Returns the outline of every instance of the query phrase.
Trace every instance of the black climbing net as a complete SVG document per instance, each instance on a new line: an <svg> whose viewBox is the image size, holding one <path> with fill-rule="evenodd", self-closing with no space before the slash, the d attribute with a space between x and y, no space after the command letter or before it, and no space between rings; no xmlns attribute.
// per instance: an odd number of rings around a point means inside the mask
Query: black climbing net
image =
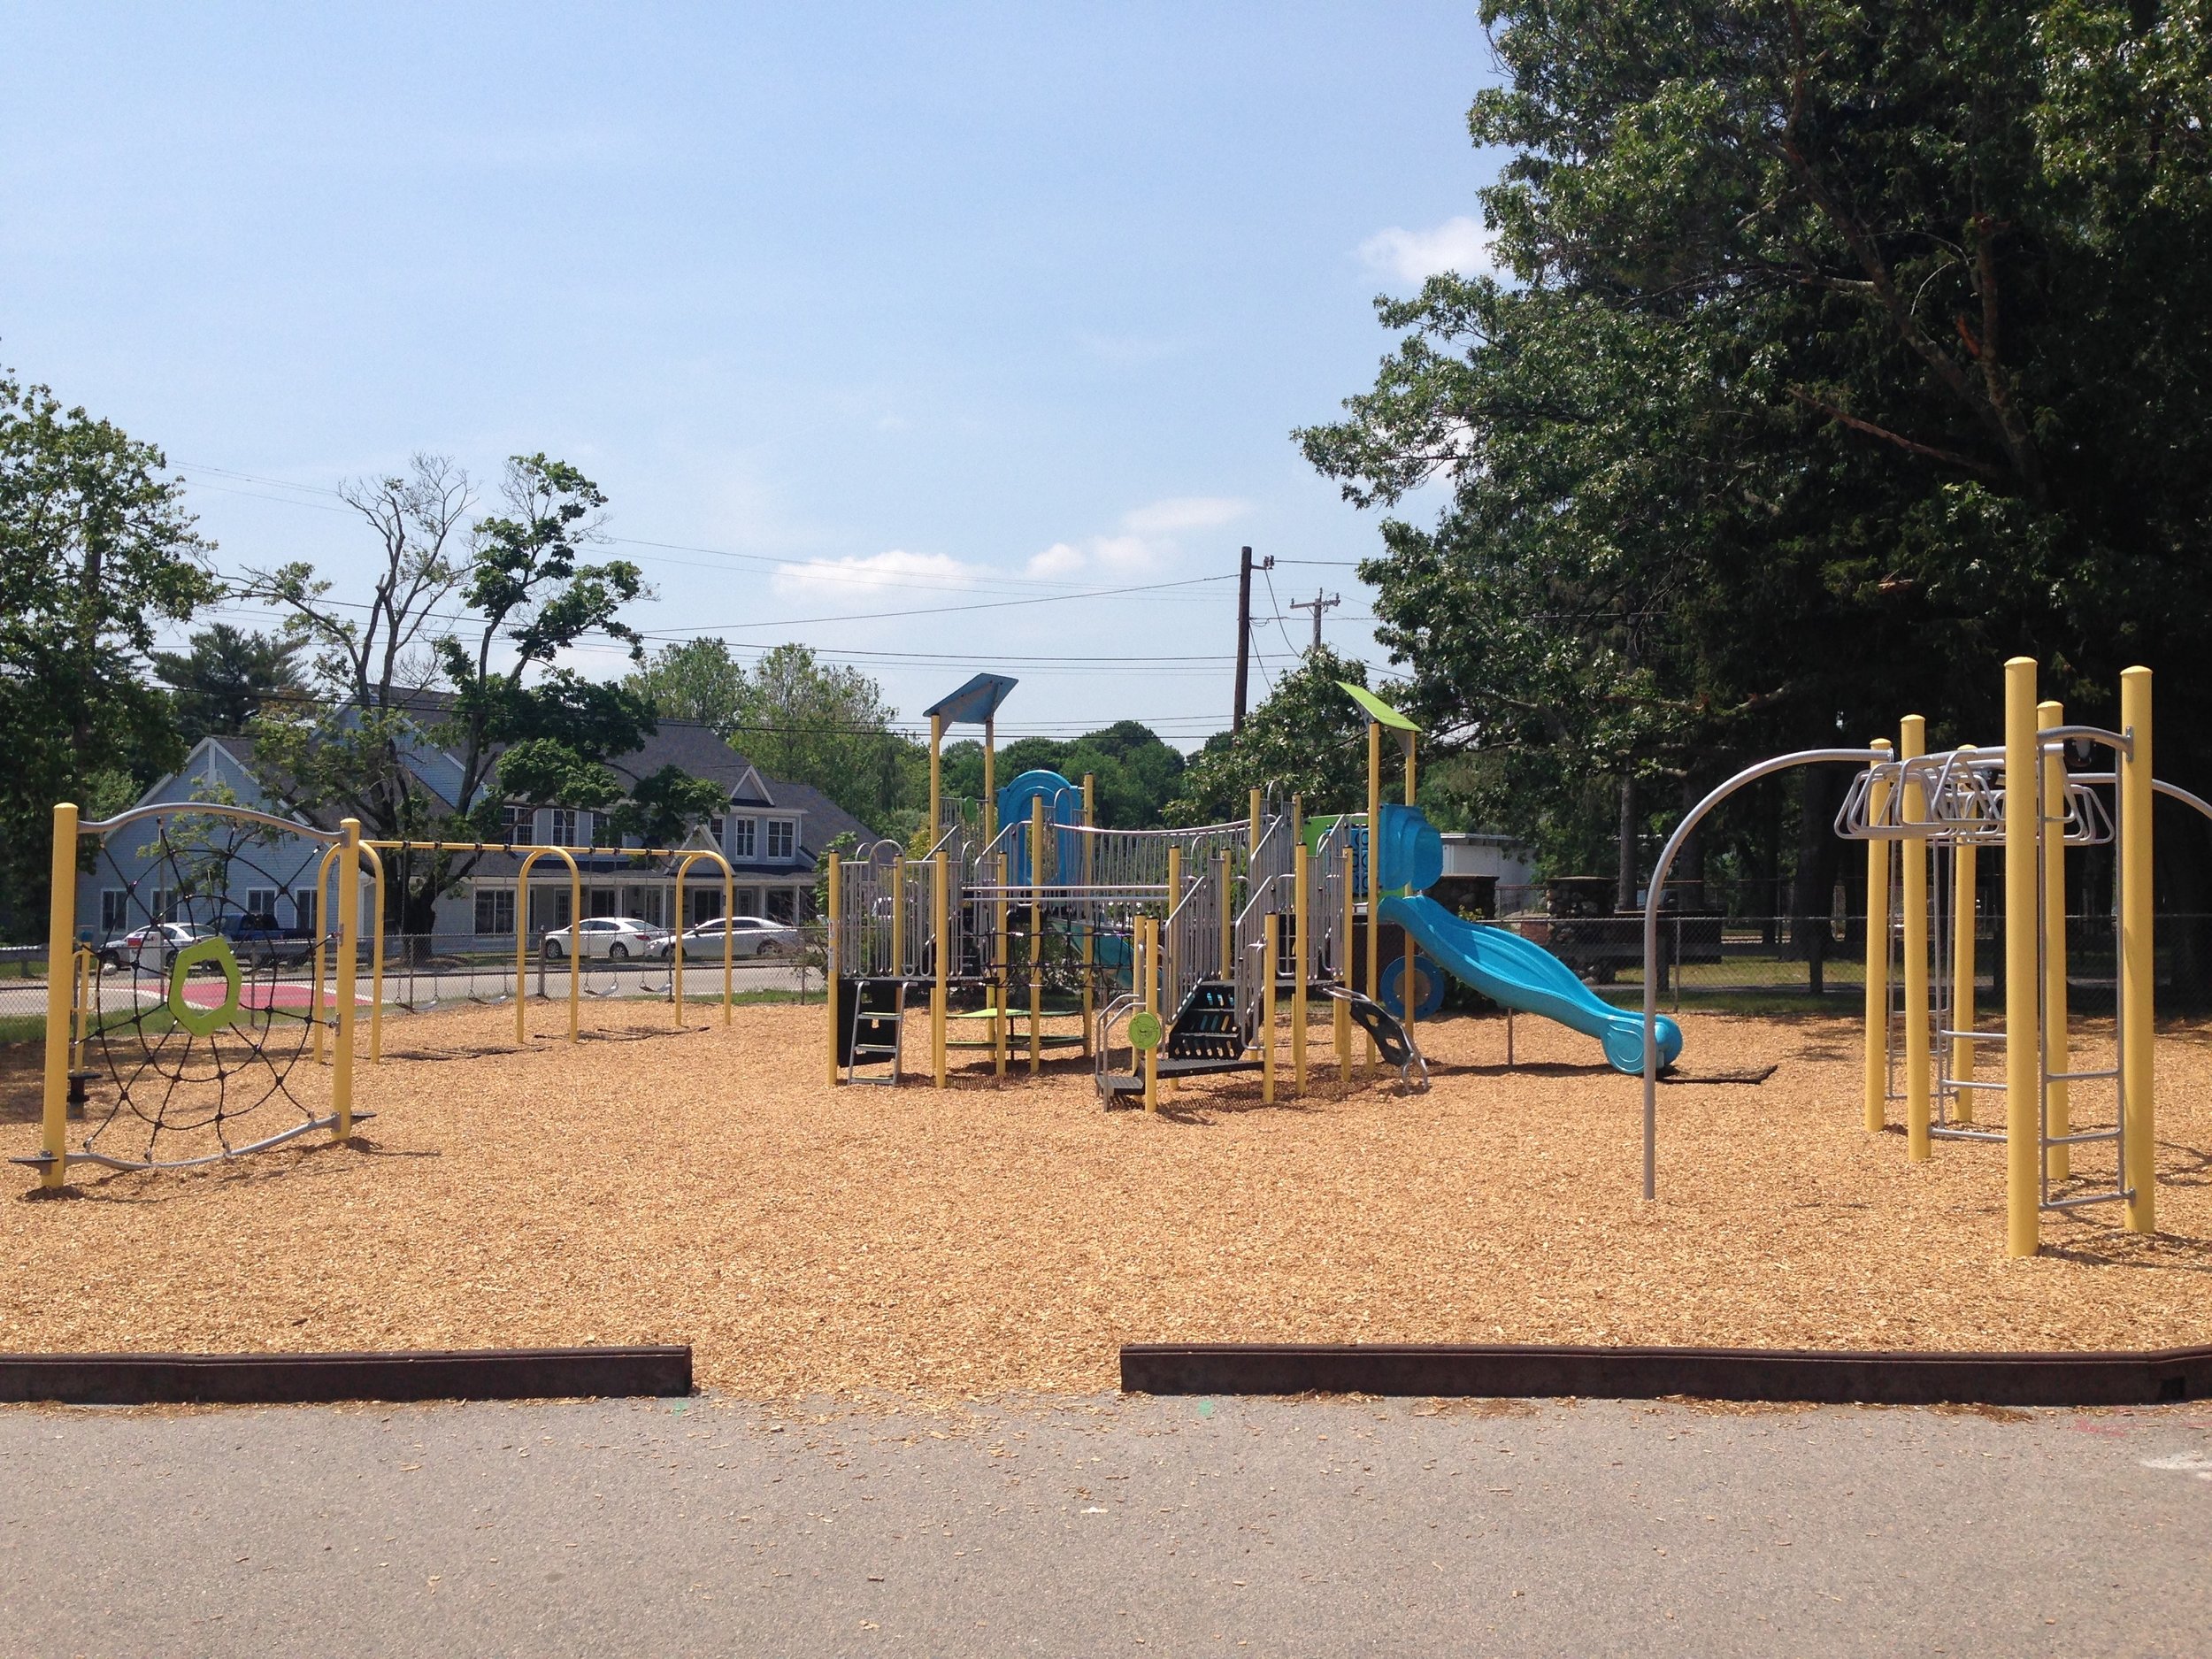
<svg viewBox="0 0 2212 1659"><path fill-rule="evenodd" d="M327 1122L328 1071L314 1064L317 948L327 975L335 960L336 936L321 933L320 864L326 843L213 807L191 807L133 818L103 835L88 872L80 872L81 915L96 918L81 948L73 1030L72 1098L83 1103L82 1156L120 1168L173 1167L239 1156L306 1133Z"/></svg>

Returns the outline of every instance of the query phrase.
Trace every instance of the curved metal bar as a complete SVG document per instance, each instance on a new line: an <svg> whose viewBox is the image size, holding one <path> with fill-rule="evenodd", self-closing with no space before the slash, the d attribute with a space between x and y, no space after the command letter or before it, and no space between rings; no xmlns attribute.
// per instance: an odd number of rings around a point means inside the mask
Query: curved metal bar
<svg viewBox="0 0 2212 1659"><path fill-rule="evenodd" d="M682 856L675 874L673 897L675 911L672 959L671 991L676 1025L681 1027L683 995L682 987L684 917L684 885L692 864L702 858L712 858L721 870L723 895L723 1003L724 1025L730 1024L733 992L733 931L730 924L733 914L733 873L730 864L718 850L698 849Z"/></svg>
<svg viewBox="0 0 2212 1659"><path fill-rule="evenodd" d="M191 813L239 819L267 826L302 838L333 845L343 841L342 833L322 830L302 821L237 806L214 803L187 802L158 803L134 808L106 819L80 822L79 834L104 834L132 823L158 817Z"/></svg>
<svg viewBox="0 0 2212 1659"><path fill-rule="evenodd" d="M580 872L572 854L562 846L541 846L534 848L523 859L517 875L517 972L515 998L518 1048L527 1047L526 995L529 875L537 859L548 854L558 855L568 869L571 888L571 917L567 952L570 970L569 1014L571 1043L577 1041L582 955Z"/></svg>
<svg viewBox="0 0 2212 1659"><path fill-rule="evenodd" d="M1685 816L1665 844L1649 880L1644 920L1643 1050L1643 1197L1647 1202L1655 1199L1655 1110L1657 1062L1655 1024L1657 1014L1656 966L1659 907L1668 871L1687 835L1716 805L1747 784L1793 767L1822 764L1875 764L1886 757L1886 750L1839 748L1796 751L1754 764L1717 787Z"/></svg>
<svg viewBox="0 0 2212 1659"><path fill-rule="evenodd" d="M2212 804L2187 790L2159 780L2153 779L2152 786L2154 792L2176 800L2196 810L2208 818L2212 818Z"/></svg>

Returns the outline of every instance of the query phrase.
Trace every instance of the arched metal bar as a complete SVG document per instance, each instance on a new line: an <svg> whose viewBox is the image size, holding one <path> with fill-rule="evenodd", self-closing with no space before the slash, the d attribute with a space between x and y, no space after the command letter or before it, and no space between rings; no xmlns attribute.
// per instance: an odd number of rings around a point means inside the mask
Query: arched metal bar
<svg viewBox="0 0 2212 1659"><path fill-rule="evenodd" d="M1823 764L1872 764L1885 757L1886 750L1840 748L1797 751L1764 760L1741 771L1713 790L1682 819L1663 847L1649 881L1644 919L1643 1077L1643 1197L1647 1202L1655 1199L1655 1110L1657 1065L1655 1026L1657 1006L1658 917L1667 874L1686 837L1716 805L1747 784L1793 767Z"/></svg>
<svg viewBox="0 0 2212 1659"><path fill-rule="evenodd" d="M2168 796L2193 808L2212 820L2212 804L2187 790L2159 780L2154 780L2152 787L2155 793Z"/></svg>

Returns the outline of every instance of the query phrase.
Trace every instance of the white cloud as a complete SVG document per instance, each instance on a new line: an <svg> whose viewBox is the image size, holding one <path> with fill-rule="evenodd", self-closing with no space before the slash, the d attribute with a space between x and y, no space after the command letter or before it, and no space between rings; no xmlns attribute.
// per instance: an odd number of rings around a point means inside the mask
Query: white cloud
<svg viewBox="0 0 2212 1659"><path fill-rule="evenodd" d="M876 555L813 560L778 567L771 583L778 595L850 597L880 588L960 589L974 586L979 570L943 554L921 554L895 549Z"/></svg>
<svg viewBox="0 0 2212 1659"><path fill-rule="evenodd" d="M1086 557L1081 549L1067 542L1057 542L1031 557L1025 566L1025 574L1036 578L1056 578L1072 574L1080 571L1086 564Z"/></svg>
<svg viewBox="0 0 2212 1659"><path fill-rule="evenodd" d="M1218 497L1166 498L1126 513L1123 523L1127 529L1140 534L1171 534L1178 531L1212 527L1229 523L1248 512L1251 504L1240 499Z"/></svg>
<svg viewBox="0 0 2212 1659"><path fill-rule="evenodd" d="M1479 221L1468 216L1455 216L1427 230L1409 230L1394 226L1369 238L1360 245L1359 255L1369 266L1416 286L1435 274L1452 271L1468 276L1499 273L1488 236Z"/></svg>

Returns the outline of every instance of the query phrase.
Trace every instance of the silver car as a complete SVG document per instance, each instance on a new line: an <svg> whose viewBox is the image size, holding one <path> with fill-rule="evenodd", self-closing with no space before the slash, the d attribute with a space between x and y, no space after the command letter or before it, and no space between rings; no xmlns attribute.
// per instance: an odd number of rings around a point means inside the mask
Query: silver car
<svg viewBox="0 0 2212 1659"><path fill-rule="evenodd" d="M683 950L687 960L719 960L723 952L725 930L729 933L731 955L737 959L796 954L801 945L800 934L795 926L757 917L738 916L726 918L716 918L700 924L683 933Z"/></svg>
<svg viewBox="0 0 2212 1659"><path fill-rule="evenodd" d="M672 936L667 930L635 918L624 917L588 918L572 926L547 932L542 941L543 953L549 960L563 960L572 951L587 959L665 958L672 953Z"/></svg>

